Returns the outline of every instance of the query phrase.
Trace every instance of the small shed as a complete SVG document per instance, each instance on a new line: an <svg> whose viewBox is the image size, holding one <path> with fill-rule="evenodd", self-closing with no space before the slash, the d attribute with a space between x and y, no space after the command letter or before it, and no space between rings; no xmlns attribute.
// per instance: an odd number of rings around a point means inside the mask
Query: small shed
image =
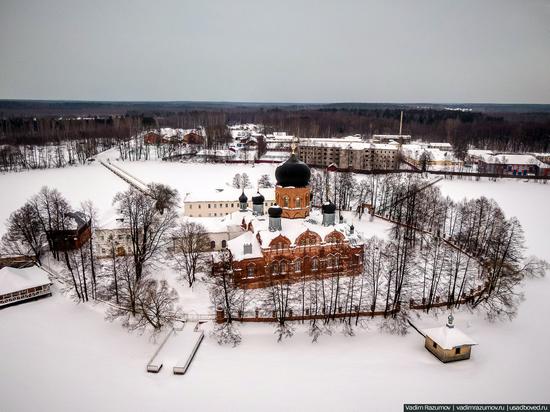
<svg viewBox="0 0 550 412"><path fill-rule="evenodd" d="M441 327L426 329L422 331L425 337L425 348L429 351L441 361L445 363L455 361L469 359L471 354L471 347L477 344L477 343L460 330L453 325L454 317L450 314L446 325Z"/></svg>
<svg viewBox="0 0 550 412"><path fill-rule="evenodd" d="M0 270L0 308L28 300L47 296L51 296L51 282L46 272L37 266L31 266L33 267L21 268L5 267Z"/></svg>

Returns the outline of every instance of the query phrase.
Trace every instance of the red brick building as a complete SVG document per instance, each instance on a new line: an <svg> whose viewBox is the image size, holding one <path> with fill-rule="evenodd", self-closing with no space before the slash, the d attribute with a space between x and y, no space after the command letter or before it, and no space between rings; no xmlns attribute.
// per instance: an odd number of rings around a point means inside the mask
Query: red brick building
<svg viewBox="0 0 550 412"><path fill-rule="evenodd" d="M243 201L240 212L233 213L231 219L236 223L240 221L243 234L229 241L227 246L231 254L234 280L240 288L259 288L268 286L275 280L285 280L296 282L339 275L344 276L352 276L361 273L363 269L363 245L353 226L343 223L335 225L335 206L331 203L323 204L322 213L311 213L309 181L310 175L309 167L297 159L293 153L290 158L276 169L277 186L275 190L277 206L269 207L268 216L263 214L263 209L260 205L262 198L258 196L258 206L253 196L253 211L247 210L247 203ZM220 266L214 265L213 271L221 270ZM311 217L306 222L305 217Z"/></svg>

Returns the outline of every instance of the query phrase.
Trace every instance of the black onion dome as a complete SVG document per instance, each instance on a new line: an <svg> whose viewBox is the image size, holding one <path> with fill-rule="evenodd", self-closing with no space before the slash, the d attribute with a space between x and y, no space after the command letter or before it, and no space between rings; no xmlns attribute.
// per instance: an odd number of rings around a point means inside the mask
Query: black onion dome
<svg viewBox="0 0 550 412"><path fill-rule="evenodd" d="M282 208L279 206L273 206L268 209L268 213L269 217L277 218L281 217L282 213Z"/></svg>
<svg viewBox="0 0 550 412"><path fill-rule="evenodd" d="M248 201L248 199L244 192L244 190L241 195L240 195L238 199L240 203L247 203Z"/></svg>
<svg viewBox="0 0 550 412"><path fill-rule="evenodd" d="M254 205L260 205L264 203L265 199L263 195L258 192L257 194L252 197L252 201Z"/></svg>
<svg viewBox="0 0 550 412"><path fill-rule="evenodd" d="M294 187L304 187L308 185L310 180L311 172L308 166L297 158L296 154L293 153L288 160L276 168L275 174L278 185L285 187L291 186Z"/></svg>
<svg viewBox="0 0 550 412"><path fill-rule="evenodd" d="M331 214L335 213L336 209L336 207L331 201L324 203L322 206L322 212L327 214Z"/></svg>

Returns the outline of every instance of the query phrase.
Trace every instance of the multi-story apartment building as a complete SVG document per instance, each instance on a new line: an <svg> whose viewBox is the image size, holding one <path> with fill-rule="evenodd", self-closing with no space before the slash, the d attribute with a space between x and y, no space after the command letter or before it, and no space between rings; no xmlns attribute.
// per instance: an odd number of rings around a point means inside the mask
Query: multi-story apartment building
<svg viewBox="0 0 550 412"><path fill-rule="evenodd" d="M342 169L365 170L389 170L397 168L399 159L398 155L400 146L396 143L384 144L377 144L363 141L360 137L350 136L352 137L328 139L304 139L300 141L299 150L299 155L303 161L310 165L321 166L328 166L333 164Z"/></svg>

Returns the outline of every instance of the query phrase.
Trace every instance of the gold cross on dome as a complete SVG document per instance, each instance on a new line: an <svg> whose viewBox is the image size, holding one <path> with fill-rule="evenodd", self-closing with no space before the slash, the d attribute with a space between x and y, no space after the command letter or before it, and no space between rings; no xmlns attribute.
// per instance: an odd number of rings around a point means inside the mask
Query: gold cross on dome
<svg viewBox="0 0 550 412"><path fill-rule="evenodd" d="M296 152L296 150L297 146L295 142L292 142L291 146L292 154L295 154Z"/></svg>

